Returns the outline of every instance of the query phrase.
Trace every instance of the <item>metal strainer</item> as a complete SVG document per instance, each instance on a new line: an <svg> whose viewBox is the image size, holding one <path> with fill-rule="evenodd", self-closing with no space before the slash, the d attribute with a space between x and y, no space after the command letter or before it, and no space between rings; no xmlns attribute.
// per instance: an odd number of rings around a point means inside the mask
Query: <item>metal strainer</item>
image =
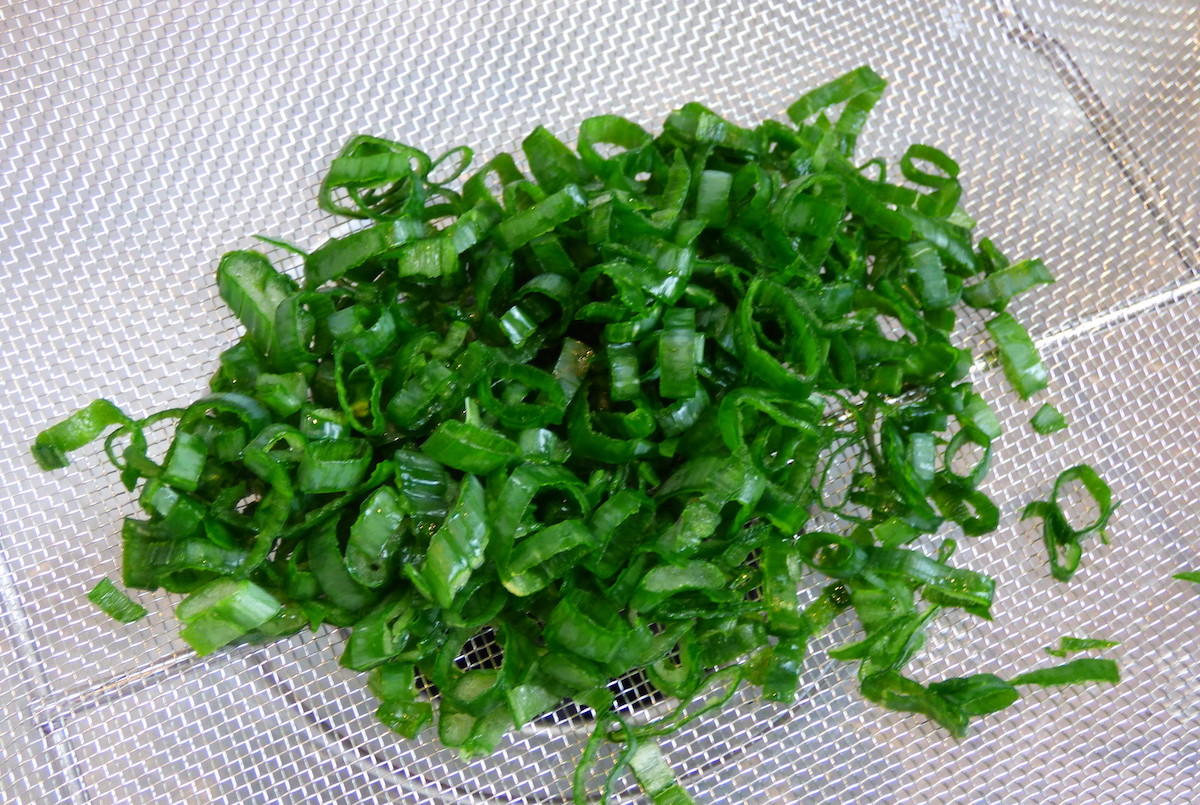
<svg viewBox="0 0 1200 805"><path fill-rule="evenodd" d="M964 165L965 199L986 234L1012 255L1043 257L1059 281L1014 306L1038 338L1053 382L1045 398L1064 410L1073 427L1053 437L1036 437L996 371L976 376L1006 426L988 489L1007 514L999 532L963 546L960 562L999 579L995 622L944 620L935 625L918 679L989 670L1005 677L1047 661L1041 649L1067 634L1121 640L1122 684L1035 692L958 742L920 717L883 711L860 700L850 667L825 656L852 628L822 638L811 650L797 705L758 704L749 694L664 743L664 751L698 801L740 803L1189 803L1200 766L1200 643L1194 626L1200 595L1170 574L1199 564L1200 466L1200 253L1191 235L1200 214L1200 12L1194 1L1082 0L716 0L709 2L348 3L85 0L32 0L0 7L0 317L6 334L0 347L0 608L0 800L24 803L562 803L588 726L567 714L524 728L491 757L465 765L431 738L409 743L375 723L363 678L338 669L336 631L196 659L176 636L169 594L139 596L153 614L136 627L116 626L82 597L100 575L119 576L119 519L134 506L95 447L81 452L71 473L40 474L27 450L39 427L100 395L131 411L150 411L198 395L237 328L217 298L212 274L217 256L262 232L314 246L331 231L313 203L320 173L346 137L362 131L412 143L431 153L465 142L484 155L513 148L536 122L567 135L588 115L612 111L655 127L671 108L695 99L745 124L778 115L800 91L866 62L892 82L858 150L895 159L910 141L939 145ZM1045 493L1057 472L1080 460L1094 464L1123 502L1111 525L1112 546L1090 545L1080 572L1069 586L1050 581L1034 524L1017 521L1020 506ZM654 707L630 682L629 707Z"/></svg>

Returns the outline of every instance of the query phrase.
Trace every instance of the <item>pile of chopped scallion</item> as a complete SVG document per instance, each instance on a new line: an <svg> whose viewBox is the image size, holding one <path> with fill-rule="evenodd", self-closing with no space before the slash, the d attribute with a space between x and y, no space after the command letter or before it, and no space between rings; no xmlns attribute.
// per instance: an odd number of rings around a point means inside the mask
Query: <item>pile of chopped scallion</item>
<svg viewBox="0 0 1200 805"><path fill-rule="evenodd" d="M987 324L1005 374L1023 399L1047 387L1047 376L1029 334L1004 308L1013 296L1052 279L1038 259L1012 263L986 239L973 244L971 220L960 206L959 165L934 146L911 145L893 183L882 160L855 162L854 144L885 83L865 66L807 93L786 110L791 122L741 128L695 102L670 114L657 137L618 115L585 119L573 150L540 126L521 143L529 170L501 153L460 183L473 154L464 146L435 159L409 146L360 135L335 158L320 190L320 208L367 224L306 254L299 283L254 250L225 254L216 272L221 295L245 327L245 337L223 353L208 396L139 421L101 399L39 435L33 452L44 469L66 466L66 454L108 431L107 452L146 513L123 525L124 586L188 594L177 609L184 639L200 654L330 624L350 629L341 664L368 673L382 723L409 739L428 727L467 758L490 754L507 734L571 701L594 713L595 729L575 779L580 802L605 739L624 744L604 791L630 769L653 803L688 802L654 740L715 709L746 683L779 703L796 698L807 643L850 608L863 636L832 655L856 663L863 696L888 708L920 713L962 736L971 719L1012 705L1022 686L1118 680L1112 660L1079 659L1005 680L988 673L928 682L904 674L930 622L947 608L989 618L994 580L951 562L953 539L933 557L911 546L945 526L972 538L997 528L999 509L981 489L1000 430L996 416L966 378L974 357L950 338L961 306L993 312ZM1041 518L1055 578L1068 579L1080 563L1082 538L1101 533L1115 504L1105 483L1085 464L1061 475L1049 500L1031 503L1025 514ZM649 722L614 702L614 681L636 672L677 707ZM118 620L135 620L146 613L105 578L89 597ZM1095 500L1096 518L1082 529L1071 525L1058 499L1076 481ZM499 659L485 668L456 664L465 644L487 634ZM148 426L174 419L174 437L160 465L148 457ZM1031 423L1046 434L1067 424L1048 404ZM1106 642L1069 638L1086 649Z"/></svg>

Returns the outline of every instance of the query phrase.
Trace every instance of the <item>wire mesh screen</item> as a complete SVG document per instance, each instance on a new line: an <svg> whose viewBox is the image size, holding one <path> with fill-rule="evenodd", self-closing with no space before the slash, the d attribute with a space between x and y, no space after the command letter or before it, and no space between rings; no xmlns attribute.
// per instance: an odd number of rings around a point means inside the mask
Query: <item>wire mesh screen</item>
<svg viewBox="0 0 1200 805"><path fill-rule="evenodd" d="M238 328L215 295L216 257L262 232L314 247L332 230L313 202L321 171L349 134L374 133L434 152L465 142L484 155L512 149L537 122L567 136L585 116L612 111L653 127L673 108L695 99L744 124L777 116L800 91L866 62L892 82L859 151L895 159L910 141L942 146L963 165L967 200L984 233L1013 255L1044 257L1058 282L1014 306L1040 342L1054 381L1046 395L1073 423L1068 432L1037 438L997 372L977 376L1006 428L987 488L1007 514L999 532L963 546L961 562L998 578L996 621L940 620L916 675L1023 671L1065 633L1120 640L1121 685L1039 691L957 741L921 717L886 712L860 700L851 667L827 659L826 650L854 635L849 624L815 643L795 706L761 704L747 694L665 742L663 750L699 802L768 803L1186 802L1200 767L1200 684L1195 673L1197 594L1170 574L1200 564L1197 487L1200 342L1195 224L1200 213L1199 13L1194 3L1091 0L736 1L701 3L536 2L488 3L99 2L13 3L0 11L0 272L2 452L0 506L0 785L8 802L563 803L586 733L570 714L526 726L489 758L465 764L431 738L406 742L374 722L365 680L336 666L341 637L335 630L196 659L177 637L170 594L140 594L152 617L134 627L115 625L82 597L100 575L119 576L119 524L134 505L95 447L80 452L71 473L40 474L27 449L39 427L100 395L138 413L197 396ZM1015 514L1079 458L1094 464L1122 502L1107 546L1094 545L1071 585L1050 581L1036 528ZM633 686L630 707L653 707Z"/></svg>

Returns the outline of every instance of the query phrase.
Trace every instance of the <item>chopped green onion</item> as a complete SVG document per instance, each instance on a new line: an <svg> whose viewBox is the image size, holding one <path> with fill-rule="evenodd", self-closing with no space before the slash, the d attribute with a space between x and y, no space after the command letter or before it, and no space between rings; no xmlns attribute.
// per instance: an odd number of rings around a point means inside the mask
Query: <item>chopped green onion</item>
<svg viewBox="0 0 1200 805"><path fill-rule="evenodd" d="M421 447L424 452L445 466L467 473L485 475L503 467L517 456L517 445L493 430L461 421L449 420L441 424Z"/></svg>
<svg viewBox="0 0 1200 805"><path fill-rule="evenodd" d="M962 296L964 302L973 307L991 309L1001 313L1013 297L1037 284L1054 282L1053 278L1040 260L1035 260L1021 262L991 273L975 284L964 288Z"/></svg>
<svg viewBox="0 0 1200 805"><path fill-rule="evenodd" d="M116 620L127 623L139 620L147 615L147 610L132 600L120 590L107 578L103 578L87 595L89 600L108 615Z"/></svg>
<svg viewBox="0 0 1200 805"><path fill-rule="evenodd" d="M300 460L297 475L297 487L301 492L315 493L345 492L355 487L366 474L371 460L370 446L366 441L351 439L324 439L310 442Z"/></svg>
<svg viewBox="0 0 1200 805"><path fill-rule="evenodd" d="M642 789L646 793L653 805L691 805L695 802L684 790L671 770L657 745L652 742L640 743L628 759L629 766Z"/></svg>
<svg viewBox="0 0 1200 805"><path fill-rule="evenodd" d="M247 580L236 581L222 578L216 580L192 593L176 609L177 616L185 625L179 635L200 655L208 654L244 636L252 630L263 625L280 611L281 605L269 592Z"/></svg>
<svg viewBox="0 0 1200 805"><path fill-rule="evenodd" d="M1024 400L1033 394L1046 388L1048 384L1048 375L1042 364L1034 343L1023 326L1006 313L1001 313L987 322L986 326L999 348L1000 361L1006 376L1013 387Z"/></svg>
<svg viewBox="0 0 1200 805"><path fill-rule="evenodd" d="M1080 465L1064 471L1056 478L1049 501L1033 501L1024 508L1022 519L1037 517L1043 520L1043 541L1048 551L1052 576L1059 581L1069 581L1080 565L1082 554L1082 538L1096 532L1103 540L1107 521L1118 505L1112 498L1111 490L1089 465ZM1059 501L1062 489L1075 481L1080 482L1095 504L1097 510L1094 521L1081 528L1074 528L1068 521Z"/></svg>
<svg viewBox="0 0 1200 805"><path fill-rule="evenodd" d="M333 160L318 192L321 210L365 223L306 252L279 240L262 239L304 257L303 287L254 251L231 251L217 264L217 288L246 334L219 355L210 393L187 406L135 420L101 399L36 436L32 455L45 470L67 465L67 454L98 438L146 515L124 521L122 568L125 587L186 593L177 610L183 637L199 654L329 624L349 631L341 665L369 673L381 723L410 740L435 723L438 740L468 760L494 751L506 733L571 702L594 713L595 727L573 781L573 800L582 803L604 740L623 744L600 792L606 803L628 770L652 803L691 803L655 741L721 709L746 683L782 704L800 696L809 642L852 608L863 638L829 654L857 665L862 696L887 708L924 714L954 734L1018 700L1017 685L1117 680L1115 663L1086 659L1004 680L986 672L926 683L905 675L932 622L948 608L989 619L997 590L991 577L950 563L956 543L938 533L976 537L996 530L1002 512L983 489L1002 433L998 417L967 379L974 359L954 330L964 305L997 312L988 324L1005 374L1023 399L1047 387L1047 375L1028 332L1004 310L1013 296L1052 279L1040 261L1011 262L986 239L973 246L973 222L960 205L965 169L937 147L914 143L899 156L900 183L889 180L883 159L861 160L854 148L886 82L864 66L804 94L786 110L793 125L772 121L747 129L694 102L669 114L658 136L615 114L583 120L574 149L541 126L522 141L528 176L503 152L467 175L473 152L460 145L435 158L409 145L356 135ZM1116 505L1106 484L1084 464L1059 475L1049 500L1029 504L1024 516L1040 516L1054 578L1069 579L1082 557L1081 538L1102 532ZM653 720L623 718L609 685L634 671L674 706ZM1076 481L1096 501L1097 517L1076 529L1061 510L1065 485ZM129 621L145 613L105 579L88 596L116 618ZM1066 426L1060 414L1044 405L1031 422L1040 434ZM151 458L149 437L175 422L161 465ZM1059 653L1109 646L1108 642L1064 637ZM809 519L819 509L839 523L818 528Z"/></svg>
<svg viewBox="0 0 1200 805"><path fill-rule="evenodd" d="M1110 648L1119 645L1117 642L1099 639L1081 638L1064 636L1060 640L1059 648L1045 648L1046 653L1052 656L1065 658L1070 654L1089 650Z"/></svg>
<svg viewBox="0 0 1200 805"><path fill-rule="evenodd" d="M456 596L467 584L472 573L482 565L489 539L490 530L482 486L476 478L469 475L461 485L458 500L448 514L444 523L432 536L421 572L432 599L442 608L451 609Z"/></svg>
<svg viewBox="0 0 1200 805"><path fill-rule="evenodd" d="M1067 428L1068 424L1064 416L1053 406L1047 403L1041 406L1031 419L1031 425L1036 432L1043 435L1047 435Z"/></svg>
<svg viewBox="0 0 1200 805"><path fill-rule="evenodd" d="M399 495L391 487L381 487L375 491L363 502L359 517L350 528L345 557L347 570L352 578L365 586L375 588L385 584L390 574L389 565L404 536L402 528L405 515Z"/></svg>
<svg viewBox="0 0 1200 805"><path fill-rule="evenodd" d="M66 454L83 447L113 425L134 426L133 421L112 403L99 398L61 422L46 429L37 435L32 452L37 462L44 471L68 466Z"/></svg>
<svg viewBox="0 0 1200 805"><path fill-rule="evenodd" d="M218 266L217 279L221 296L246 328L248 336L262 352L269 354L274 351L276 310L296 289L295 281L275 270L265 256L257 252L241 251L225 255Z"/></svg>
<svg viewBox="0 0 1200 805"><path fill-rule="evenodd" d="M1022 685L1055 686L1077 684L1084 682L1101 682L1118 683L1121 678L1116 664L1113 660L1084 658L1071 661L1062 665L1039 669L1019 675L1011 680L1011 685Z"/></svg>

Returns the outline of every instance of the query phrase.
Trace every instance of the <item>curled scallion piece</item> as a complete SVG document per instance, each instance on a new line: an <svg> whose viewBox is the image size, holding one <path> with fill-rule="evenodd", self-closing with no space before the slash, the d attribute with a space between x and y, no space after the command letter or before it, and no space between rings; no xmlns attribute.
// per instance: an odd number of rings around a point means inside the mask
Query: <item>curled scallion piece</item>
<svg viewBox="0 0 1200 805"><path fill-rule="evenodd" d="M1118 504L1113 498L1110 488L1089 465L1078 465L1062 472L1055 480L1049 501L1033 501L1026 506L1021 519L1036 517L1042 520L1043 540L1048 552L1052 576L1059 581L1069 581L1079 567L1082 556L1082 539L1094 533L1104 540L1107 523ZM1063 510L1060 500L1064 489L1077 481L1095 504L1095 516L1090 522L1078 528L1072 526Z"/></svg>

